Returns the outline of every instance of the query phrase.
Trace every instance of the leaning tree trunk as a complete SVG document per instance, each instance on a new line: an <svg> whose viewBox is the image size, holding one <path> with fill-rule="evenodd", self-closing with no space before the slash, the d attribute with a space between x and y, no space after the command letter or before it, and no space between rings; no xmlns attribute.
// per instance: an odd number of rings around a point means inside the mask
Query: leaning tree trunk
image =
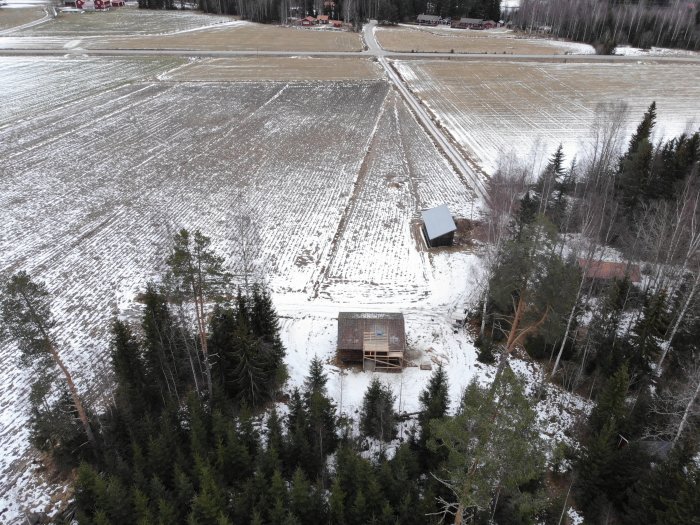
<svg viewBox="0 0 700 525"><path fill-rule="evenodd" d="M54 360L64 374L72 399L74 405L78 413L79 418L84 428L88 440L92 446L96 448L96 440L92 431L88 416L80 398L76 387L73 381L72 376L60 357L54 345L50 342L50 350Z"/></svg>
<svg viewBox="0 0 700 525"><path fill-rule="evenodd" d="M63 362L54 343L39 316L36 312L32 303L26 295L22 294L25 303L42 337L46 343L48 349L54 361L64 375L67 383L72 400L85 431L88 440L96 451L97 445L89 420L87 413L83 405L71 374Z"/></svg>

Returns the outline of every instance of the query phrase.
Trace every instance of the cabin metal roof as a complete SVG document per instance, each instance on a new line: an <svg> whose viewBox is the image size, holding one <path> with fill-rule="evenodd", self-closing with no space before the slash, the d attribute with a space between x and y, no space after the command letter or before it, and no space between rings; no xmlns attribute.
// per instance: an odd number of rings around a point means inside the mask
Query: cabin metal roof
<svg viewBox="0 0 700 525"><path fill-rule="evenodd" d="M403 314L399 313L371 312L340 312L338 316L338 337L337 348L344 350L362 350L365 331L378 335L387 335L388 339L389 351L405 351L405 326Z"/></svg>
<svg viewBox="0 0 700 525"><path fill-rule="evenodd" d="M422 217L428 237L431 240L435 239L443 235L453 232L457 229L451 214L446 205L440 205L440 206L422 211L421 213Z"/></svg>

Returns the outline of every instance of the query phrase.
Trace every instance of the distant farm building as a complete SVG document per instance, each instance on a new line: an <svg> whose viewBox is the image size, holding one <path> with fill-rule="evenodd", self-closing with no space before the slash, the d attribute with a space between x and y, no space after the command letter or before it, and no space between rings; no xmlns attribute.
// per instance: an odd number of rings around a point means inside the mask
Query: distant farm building
<svg viewBox="0 0 700 525"><path fill-rule="evenodd" d="M400 371L403 367L405 350L405 326L403 314L397 313L361 312L357 313L347 312L340 312L338 316L338 333L337 350L340 360L344 363L362 363L364 370Z"/></svg>
<svg viewBox="0 0 700 525"><path fill-rule="evenodd" d="M429 247L450 246L453 244L454 234L457 228L450 212L446 205L440 205L440 206L422 211L421 214L423 223L422 230L427 243Z"/></svg>
<svg viewBox="0 0 700 525"><path fill-rule="evenodd" d="M623 263L604 261L593 261L585 259L578 259L578 264L584 273L587 279L602 281L622 280L627 276L632 283L639 283L641 280L641 272L639 266L634 264Z"/></svg>
<svg viewBox="0 0 700 525"><path fill-rule="evenodd" d="M316 24L316 20L315 18L311 16L307 16L301 20L301 25L304 26L312 26Z"/></svg>
<svg viewBox="0 0 700 525"><path fill-rule="evenodd" d="M328 24L329 22L329 16L327 15L319 15L317 18L318 23L323 24Z"/></svg>
<svg viewBox="0 0 700 525"><path fill-rule="evenodd" d="M468 18L463 17L458 20L454 20L452 23L452 28L467 29L484 29L484 19Z"/></svg>
<svg viewBox="0 0 700 525"><path fill-rule="evenodd" d="M417 16L417 21L418 25L424 25L437 26L440 21L440 16L434 15L428 15L422 14Z"/></svg>

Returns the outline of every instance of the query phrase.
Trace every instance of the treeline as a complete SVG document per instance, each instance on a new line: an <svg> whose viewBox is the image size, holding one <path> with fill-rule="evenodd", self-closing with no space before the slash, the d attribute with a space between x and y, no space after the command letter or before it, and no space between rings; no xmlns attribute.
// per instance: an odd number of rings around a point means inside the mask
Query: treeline
<svg viewBox="0 0 700 525"><path fill-rule="evenodd" d="M490 181L491 212L487 234L494 248L488 255L488 278L481 307L471 318L479 333L480 359L503 367L509 355L521 348L545 366L546 378L579 395L596 400L596 406L576 437L583 446L581 451L561 450L575 467L565 478L572 487L572 495L591 523L691 523L700 510L700 481L692 458L698 451L697 425L700 421L700 361L697 335L700 331L700 303L697 292L700 281L700 137L699 133L653 142L656 106L652 103L625 149L618 149L625 109L618 107L601 107L593 145L583 161L566 164L561 146L532 183L529 167L505 166Z"/></svg>
<svg viewBox="0 0 700 525"><path fill-rule="evenodd" d="M593 44L601 54L611 54L617 45L626 44L646 49L655 46L696 50L700 49L700 9L698 3L684 0L669 0L657 1L633 0L624 2L612 0L522 0L519 8L513 17L515 24L524 30L549 32L558 37Z"/></svg>
<svg viewBox="0 0 700 525"><path fill-rule="evenodd" d="M208 13L235 15L256 22L286 22L289 18L324 15L353 24L359 28L365 20L376 19L382 22L413 22L419 14L434 14L446 17L470 17L499 20L500 16L500 0L459 0L453 3L443 0L428 3L424 0L338 0L331 2L320 0L198 0L194 3L198 9ZM173 9L184 8L185 4L180 0L139 0L139 7L150 9Z"/></svg>

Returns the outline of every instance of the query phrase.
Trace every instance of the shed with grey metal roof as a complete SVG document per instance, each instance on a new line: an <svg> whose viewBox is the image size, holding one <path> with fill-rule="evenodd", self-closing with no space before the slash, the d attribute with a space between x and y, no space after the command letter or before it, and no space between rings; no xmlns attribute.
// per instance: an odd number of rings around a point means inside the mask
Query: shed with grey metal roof
<svg viewBox="0 0 700 525"><path fill-rule="evenodd" d="M425 210L421 212L423 227L422 229L427 243L431 247L452 245L453 241L454 233L457 229L450 211L447 206L443 204L437 207Z"/></svg>

